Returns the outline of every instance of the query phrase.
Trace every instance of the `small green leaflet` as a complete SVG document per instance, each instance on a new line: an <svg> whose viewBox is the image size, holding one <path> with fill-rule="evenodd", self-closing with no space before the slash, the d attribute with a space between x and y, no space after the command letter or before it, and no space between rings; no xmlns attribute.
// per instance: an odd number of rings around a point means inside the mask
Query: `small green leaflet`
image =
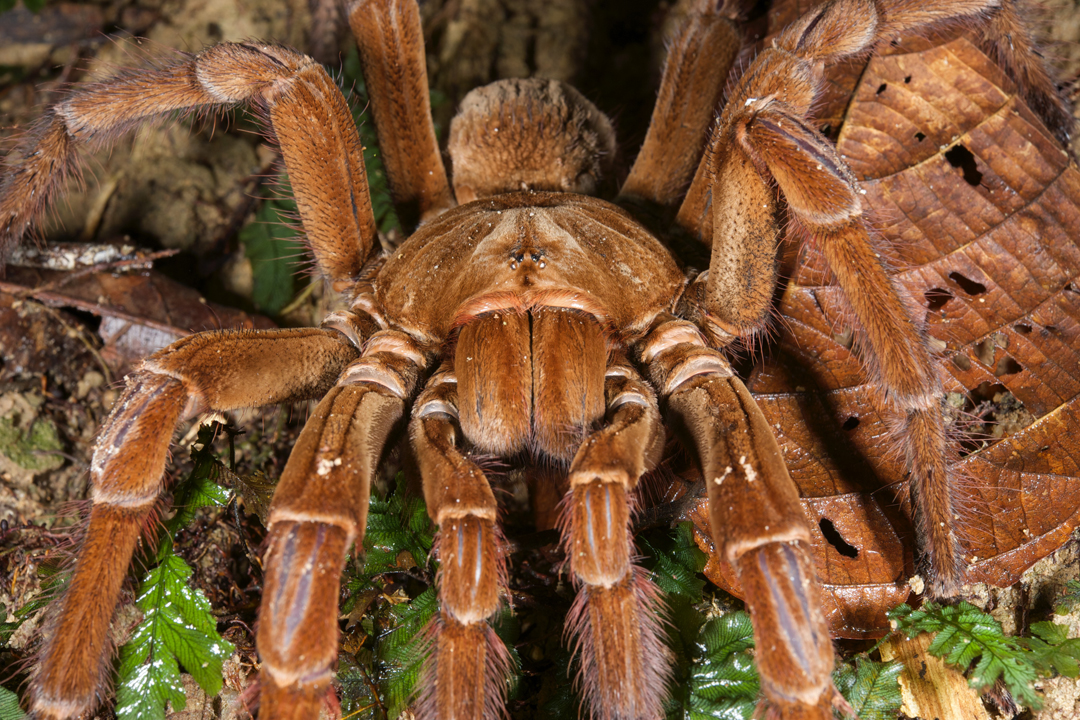
<svg viewBox="0 0 1080 720"><path fill-rule="evenodd" d="M259 310L271 315L277 313L292 299L294 292L294 268L303 249L296 232L288 223L289 215L295 216L296 206L292 200L272 198L266 200L256 213L255 220L242 228L239 234L239 239L252 266L253 284L252 301Z"/></svg>
<svg viewBox="0 0 1080 720"><path fill-rule="evenodd" d="M27 717L20 707L17 694L5 688L0 687L0 720L22 720Z"/></svg>
<svg viewBox="0 0 1080 720"><path fill-rule="evenodd" d="M665 594L683 596L691 602L700 602L706 582L698 575L705 566L708 558L696 545L693 538L693 527L691 522L678 523L674 536L643 535L637 540L655 563L650 569L654 581Z"/></svg>
<svg viewBox="0 0 1080 720"><path fill-rule="evenodd" d="M176 487L173 494L176 511L175 515L165 523L166 532L164 536L169 537L185 527L194 519L195 513L200 508L226 505L229 500L229 492L216 483L223 478L234 483L236 476L212 453L211 444L219 424L208 424L199 428L197 440L192 449L192 458L194 466L190 475Z"/></svg>
<svg viewBox="0 0 1080 720"><path fill-rule="evenodd" d="M903 702L898 678L904 667L900 662L876 662L864 656L856 656L854 667L849 663L842 664L833 674L834 684L841 694L845 697L860 720L896 720Z"/></svg>
<svg viewBox="0 0 1080 720"><path fill-rule="evenodd" d="M190 586L191 568L179 557L169 552L157 567L147 574L136 603L145 616L132 638L121 650L117 712L118 718L136 720L164 720L167 700L176 711L184 709L185 701L180 674L180 665L193 676L211 698L220 692L222 684L222 665L235 649L217 634L216 623L208 601L202 592Z"/></svg>
<svg viewBox="0 0 1080 720"><path fill-rule="evenodd" d="M746 720L752 716L759 696L759 680L753 659L753 628L748 614L742 611L732 612L708 620L700 608L706 582L699 576L708 558L695 544L691 522L679 523L674 531L648 532L638 536L637 542L646 553L652 578L665 595L668 622L667 643L675 658L670 696L665 708L667 720Z"/></svg>
<svg viewBox="0 0 1080 720"><path fill-rule="evenodd" d="M394 490L385 500L373 495L370 500L367 526L364 539L365 554L363 571L357 575L348 578L347 585L352 595L351 600L361 591L372 586L374 579L381 574L406 569L399 566L401 554L407 552L416 566L422 567L427 564L434 537L433 530L422 499L406 497L404 482L400 477ZM343 611L348 612L353 608L347 603Z"/></svg>
<svg viewBox="0 0 1080 720"><path fill-rule="evenodd" d="M387 625L391 630L378 638L375 647L375 659L379 668L380 688L384 692L388 718L394 718L401 714L413 697L426 654L426 645L423 631L439 608L435 587L430 587L410 602L394 605L391 610Z"/></svg>
<svg viewBox="0 0 1080 720"><path fill-rule="evenodd" d="M1041 676L1048 677L1056 673L1071 678L1077 678L1080 672L1080 639L1068 638L1067 627L1049 621L1035 622L1029 627L1034 637L1020 638L1020 642L1033 653L1033 663Z"/></svg>
<svg viewBox="0 0 1080 720"><path fill-rule="evenodd" d="M371 496L364 542L365 555L362 569L356 574L347 567L343 582L350 594L341 611L350 614L361 603L357 612L364 614L361 622L368 633L376 635L372 654L356 664L352 676L368 674L387 706L387 717L395 718L413 698L421 669L427 651L424 630L438 609L436 589L430 586L408 602L368 604L383 591L384 574L408 571L412 568L426 568L434 537L433 528L422 499L406 497L404 478L399 475L394 490L385 498ZM369 689L365 688L355 702L361 702Z"/></svg>
<svg viewBox="0 0 1080 720"><path fill-rule="evenodd" d="M759 678L751 652L753 645L753 628L749 615L742 610L709 620L702 628L697 644L697 656L691 671L689 703L685 717L691 720L719 719L730 720L748 720L754 712L760 688Z"/></svg>

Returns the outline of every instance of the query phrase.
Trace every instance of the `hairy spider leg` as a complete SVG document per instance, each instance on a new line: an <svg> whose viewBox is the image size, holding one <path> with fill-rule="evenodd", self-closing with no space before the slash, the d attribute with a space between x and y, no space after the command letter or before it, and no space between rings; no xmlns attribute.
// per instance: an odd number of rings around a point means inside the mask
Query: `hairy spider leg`
<svg viewBox="0 0 1080 720"><path fill-rule="evenodd" d="M364 78L373 112L378 140L395 210L406 234L411 233L419 223L455 206L436 138L432 119L421 23L417 3L397 0L357 0L349 4L349 22L358 45Z"/></svg>
<svg viewBox="0 0 1080 720"><path fill-rule="evenodd" d="M421 475L428 512L438 529L435 549L441 565L437 580L440 610L431 630L431 654L425 672L425 688L419 701L422 715L454 719L499 717L503 707L509 669L509 654L486 620L495 616L506 588L506 550L497 523L497 503L483 471L457 447L463 438L459 425L458 384L450 362L445 364L430 380L417 401L410 425L410 439Z"/></svg>
<svg viewBox="0 0 1080 720"><path fill-rule="evenodd" d="M79 146L106 147L144 122L159 120L171 113L223 109L245 103L269 117L269 132L278 139L309 245L321 274L337 284L353 281L378 244L376 228L357 130L343 95L320 64L293 50L268 43L222 43L195 55L186 54L156 69L130 70L110 79L79 86L64 100L50 108L6 160L0 194L0 258L46 210L66 177L77 167Z"/></svg>
<svg viewBox="0 0 1080 720"><path fill-rule="evenodd" d="M641 477L659 462L665 438L655 395L622 353L616 352L607 367L604 382L606 412L599 427L581 443L570 466L569 489L562 503L563 513L560 523L567 562L578 591L563 633L571 639L580 663L578 679L594 717L603 720L627 720L661 717L672 663L663 641L660 593L643 569L635 565L631 523L634 492Z"/></svg>
<svg viewBox="0 0 1080 720"><path fill-rule="evenodd" d="M174 427L188 408L222 411L316 398L326 392L346 365L357 355L357 350L336 330L309 329L297 330L210 332L189 336L150 357L126 381L127 386L105 424L95 447L91 468L92 506L89 528L68 589L51 622L52 629L31 683L31 708L45 719L74 717L97 706L108 678L110 650L107 635L134 547L146 519L161 492L166 459Z"/></svg>
<svg viewBox="0 0 1080 720"><path fill-rule="evenodd" d="M354 543L361 548L366 525L371 480L381 459L389 434L402 417L426 360L413 341L398 331L379 331L364 344L364 353L349 365L312 414L293 449L270 507L265 565L266 571L257 638L261 661L260 719L265 720L299 720L318 716L320 704L337 669L338 629L336 614L326 610L336 607L346 552Z"/></svg>
<svg viewBox="0 0 1080 720"><path fill-rule="evenodd" d="M717 0L699 0L690 9L688 15L673 33L668 45L660 87L645 139L628 176L620 189L618 203L635 205L646 204L673 210L686 191L699 164L729 76L743 45L743 36L733 20L725 15L726 1L718 11Z"/></svg>
<svg viewBox="0 0 1080 720"><path fill-rule="evenodd" d="M697 455L708 491L711 532L720 557L735 569L753 617L757 668L773 717L831 720L833 704L842 702L832 685L833 649L820 601L821 591L810 556L811 534L796 487L789 475L771 428L754 400L719 351L707 347L699 330L691 323L669 317L659 319L656 327L638 346L641 361L647 364L654 386L660 391L669 425Z"/></svg>

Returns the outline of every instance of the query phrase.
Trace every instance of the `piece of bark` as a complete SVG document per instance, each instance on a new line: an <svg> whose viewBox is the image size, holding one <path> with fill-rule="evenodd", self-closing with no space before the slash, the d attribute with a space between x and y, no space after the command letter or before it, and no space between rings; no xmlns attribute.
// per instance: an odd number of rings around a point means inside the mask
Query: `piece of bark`
<svg viewBox="0 0 1080 720"><path fill-rule="evenodd" d="M979 695L968 683L967 679L960 673L947 665L940 659L927 653L927 649L932 641L934 635L925 633L911 639L896 635L891 636L882 642L879 648L883 661L898 660L905 666L899 678L903 701L902 712L911 718L932 718L936 720L989 720L989 715L982 703Z"/></svg>

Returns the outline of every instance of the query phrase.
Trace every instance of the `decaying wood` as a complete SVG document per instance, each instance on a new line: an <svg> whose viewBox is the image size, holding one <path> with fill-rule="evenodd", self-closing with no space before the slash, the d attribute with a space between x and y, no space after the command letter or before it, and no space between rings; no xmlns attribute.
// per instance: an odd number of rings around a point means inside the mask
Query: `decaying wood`
<svg viewBox="0 0 1080 720"><path fill-rule="evenodd" d="M903 701L902 712L909 717L936 718L943 720L989 720L989 715L978 693L972 688L963 674L945 664L941 659L929 654L927 649L934 638L929 634L924 634L910 640L901 636L893 636L883 641L879 648L884 661L898 660L904 667L899 680Z"/></svg>

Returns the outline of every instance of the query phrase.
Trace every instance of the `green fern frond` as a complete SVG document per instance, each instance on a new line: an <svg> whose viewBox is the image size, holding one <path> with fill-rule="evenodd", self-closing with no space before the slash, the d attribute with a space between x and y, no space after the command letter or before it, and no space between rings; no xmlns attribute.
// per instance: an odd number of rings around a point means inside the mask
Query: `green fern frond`
<svg viewBox="0 0 1080 720"><path fill-rule="evenodd" d="M1034 637L1019 639L1032 653L1032 662L1041 676L1050 676L1055 673L1072 678L1080 677L1080 639L1069 638L1066 627L1049 621L1035 622L1029 627Z"/></svg>
<svg viewBox="0 0 1080 720"><path fill-rule="evenodd" d="M421 499L406 497L404 478L399 477L394 490L385 499L372 494L364 540L365 558L359 572L347 570L342 584L350 591L341 611L357 616L365 632L374 637L369 650L356 656L356 667L350 673L366 683L358 697L348 699L349 704L365 705L365 699L373 691L371 710L385 706L386 717L396 718L413 698L426 653L425 630L438 608L436 589L430 583L434 576L427 568L434 537L434 529ZM411 575L420 579L427 577L428 587L411 599L400 590L388 595L388 586L412 567L421 571ZM373 712L362 717L376 717Z"/></svg>
<svg viewBox="0 0 1080 720"><path fill-rule="evenodd" d="M713 606L703 602L703 591L706 583L701 574L708 558L694 543L692 523L684 522L669 530L649 531L638 536L637 544L645 553L645 564L657 586L663 591L668 624L667 643L674 659L673 680L670 684L671 693L665 706L667 720L747 720L753 713L759 692L759 678L752 659L753 630L748 613L733 611L711 619L706 614Z"/></svg>
<svg viewBox="0 0 1080 720"><path fill-rule="evenodd" d="M350 593L350 598L344 610L349 613L359 593L372 587L377 577L385 573L406 570L410 567L426 567L434 538L433 528L422 499L405 497L404 483L400 478L394 490L385 498L371 497L364 540L365 555L363 568L358 574L348 576L345 583Z"/></svg>
<svg viewBox="0 0 1080 720"><path fill-rule="evenodd" d="M165 537L169 538L192 522L198 509L209 507L222 507L228 503L230 492L217 483L225 479L230 485L235 475L212 451L211 444L217 431L225 426L216 423L200 427L196 441L192 448L192 458L194 465L190 475L173 490L173 500L176 514L164 523L166 531Z"/></svg>
<svg viewBox="0 0 1080 720"><path fill-rule="evenodd" d="M651 560L650 567L652 578L659 588L668 596L680 596L693 603L700 602L706 582L700 575L707 561L707 557L696 545L693 538L693 527L691 522L683 522L676 526L675 533L663 535L653 534L640 536L638 540L641 547Z"/></svg>
<svg viewBox="0 0 1080 720"><path fill-rule="evenodd" d="M118 718L136 720L164 719L167 700L177 712L185 707L185 699L180 674L180 666L190 673L211 698L221 691L223 662L234 652L233 646L218 635L216 629L217 621L204 594L190 586L191 569L184 560L170 552L147 575L135 604L145 615L131 639L121 650L117 711Z"/></svg>
<svg viewBox="0 0 1080 720"><path fill-rule="evenodd" d="M389 717L397 717L413 697L426 654L424 631L439 608L435 587L430 587L410 602L392 605L386 619L388 631L378 638L376 644L375 659L379 666L380 684L384 691Z"/></svg>
<svg viewBox="0 0 1080 720"><path fill-rule="evenodd" d="M17 694L5 688L0 687L0 720L24 720L27 716L20 707Z"/></svg>
<svg viewBox="0 0 1080 720"><path fill-rule="evenodd" d="M910 637L925 632L936 634L927 651L964 672L970 670L969 683L977 689L989 687L1000 678L1016 699L1025 706L1034 710L1040 709L1043 701L1032 686L1036 679L1058 673L1075 676L1080 668L1080 640L1069 639L1062 627L1046 622L1032 624L1033 638L1014 638L1005 635L1000 624L988 614L963 601L955 606L943 606L936 603L926 603L917 611L903 604L889 613L897 629Z"/></svg>
<svg viewBox="0 0 1080 720"><path fill-rule="evenodd" d="M755 709L760 689L759 677L752 658L753 640L753 629L749 614L743 611L736 611L711 620L702 627L697 644L697 652L689 679L689 705L684 717L690 720L749 720Z"/></svg>
<svg viewBox="0 0 1080 720"><path fill-rule="evenodd" d="M1073 611L1080 603L1080 580L1071 580L1067 582L1065 592L1055 606L1055 614L1064 615Z"/></svg>
<svg viewBox="0 0 1080 720"><path fill-rule="evenodd" d="M833 674L833 681L838 691L844 696L860 720L895 720L903 702L898 678L903 669L903 665L897 661L883 662L876 662L864 656L856 656L854 664L842 663Z"/></svg>

